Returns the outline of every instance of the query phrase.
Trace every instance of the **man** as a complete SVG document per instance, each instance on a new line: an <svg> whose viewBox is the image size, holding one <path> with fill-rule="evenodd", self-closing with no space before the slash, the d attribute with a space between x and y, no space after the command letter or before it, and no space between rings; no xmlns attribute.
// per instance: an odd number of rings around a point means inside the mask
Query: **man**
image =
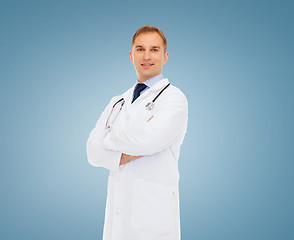
<svg viewBox="0 0 294 240"><path fill-rule="evenodd" d="M167 61L169 55L166 51L167 43L164 34L157 27L145 26L135 32L132 41L132 51L130 51L130 59L134 66L137 74L137 83L122 95L113 98L100 117L91 133L87 142L87 153L89 163L95 166L100 166L110 170L103 237L103 240L180 240L180 225L178 185L179 180L178 163L180 148L186 132L188 115L188 107L186 97L179 89L169 84L168 79L164 79L162 73L163 66Z"/></svg>

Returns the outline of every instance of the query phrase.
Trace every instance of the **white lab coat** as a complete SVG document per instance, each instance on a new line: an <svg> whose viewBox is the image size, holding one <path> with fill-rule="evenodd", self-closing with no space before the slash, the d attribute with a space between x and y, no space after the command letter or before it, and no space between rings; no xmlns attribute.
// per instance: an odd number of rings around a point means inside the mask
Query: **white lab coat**
<svg viewBox="0 0 294 240"><path fill-rule="evenodd" d="M142 94L135 102L131 104L134 86L127 91L121 96L114 97L100 117L91 133L87 142L87 152L89 164L102 167L110 170L103 236L103 240L180 240L180 221L178 181L179 183L178 162L180 148L186 132L188 116L188 105L186 97L179 89L171 85L158 97L152 110L147 110L145 106L150 101L169 83L167 79L163 79ZM122 97L126 101L110 132L105 129L105 123L115 102ZM137 156L144 155L142 157L123 165L119 166L121 153Z"/></svg>

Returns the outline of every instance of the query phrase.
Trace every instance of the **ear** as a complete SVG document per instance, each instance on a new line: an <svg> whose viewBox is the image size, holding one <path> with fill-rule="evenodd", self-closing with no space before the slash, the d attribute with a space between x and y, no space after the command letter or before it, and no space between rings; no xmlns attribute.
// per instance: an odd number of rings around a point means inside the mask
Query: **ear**
<svg viewBox="0 0 294 240"><path fill-rule="evenodd" d="M130 60L132 64L133 62L133 60L132 51L130 51L129 54L130 56Z"/></svg>
<svg viewBox="0 0 294 240"><path fill-rule="evenodd" d="M163 64L166 64L167 60L168 60L169 54L170 53L166 52L164 54L164 60Z"/></svg>

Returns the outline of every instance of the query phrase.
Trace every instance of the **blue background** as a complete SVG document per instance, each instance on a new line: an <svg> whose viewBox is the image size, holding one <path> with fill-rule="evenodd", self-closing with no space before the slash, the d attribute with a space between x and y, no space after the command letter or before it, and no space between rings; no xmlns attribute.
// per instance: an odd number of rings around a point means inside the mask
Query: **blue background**
<svg viewBox="0 0 294 240"><path fill-rule="evenodd" d="M118 95L135 83L136 75L128 56L134 32L143 25L155 25L163 30L168 40L169 61L164 68L164 76L185 93L189 101L189 125L179 161L182 239L227 240L294 239L293 213L293 58L294 26L293 1L203 1L99 1L13 1L1 1L0 10L1 37L0 41L1 113L1 167L0 171L1 201L1 222L0 239L101 239L104 217L108 170L91 167L87 162L85 145L89 134L100 114L113 95Z"/></svg>

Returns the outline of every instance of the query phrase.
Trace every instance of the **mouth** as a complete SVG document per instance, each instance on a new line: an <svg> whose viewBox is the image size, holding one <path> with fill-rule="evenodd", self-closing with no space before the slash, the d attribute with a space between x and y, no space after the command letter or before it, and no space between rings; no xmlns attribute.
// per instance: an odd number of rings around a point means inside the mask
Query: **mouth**
<svg viewBox="0 0 294 240"><path fill-rule="evenodd" d="M144 63L140 65L145 68L149 68L153 66L155 64L148 63Z"/></svg>

